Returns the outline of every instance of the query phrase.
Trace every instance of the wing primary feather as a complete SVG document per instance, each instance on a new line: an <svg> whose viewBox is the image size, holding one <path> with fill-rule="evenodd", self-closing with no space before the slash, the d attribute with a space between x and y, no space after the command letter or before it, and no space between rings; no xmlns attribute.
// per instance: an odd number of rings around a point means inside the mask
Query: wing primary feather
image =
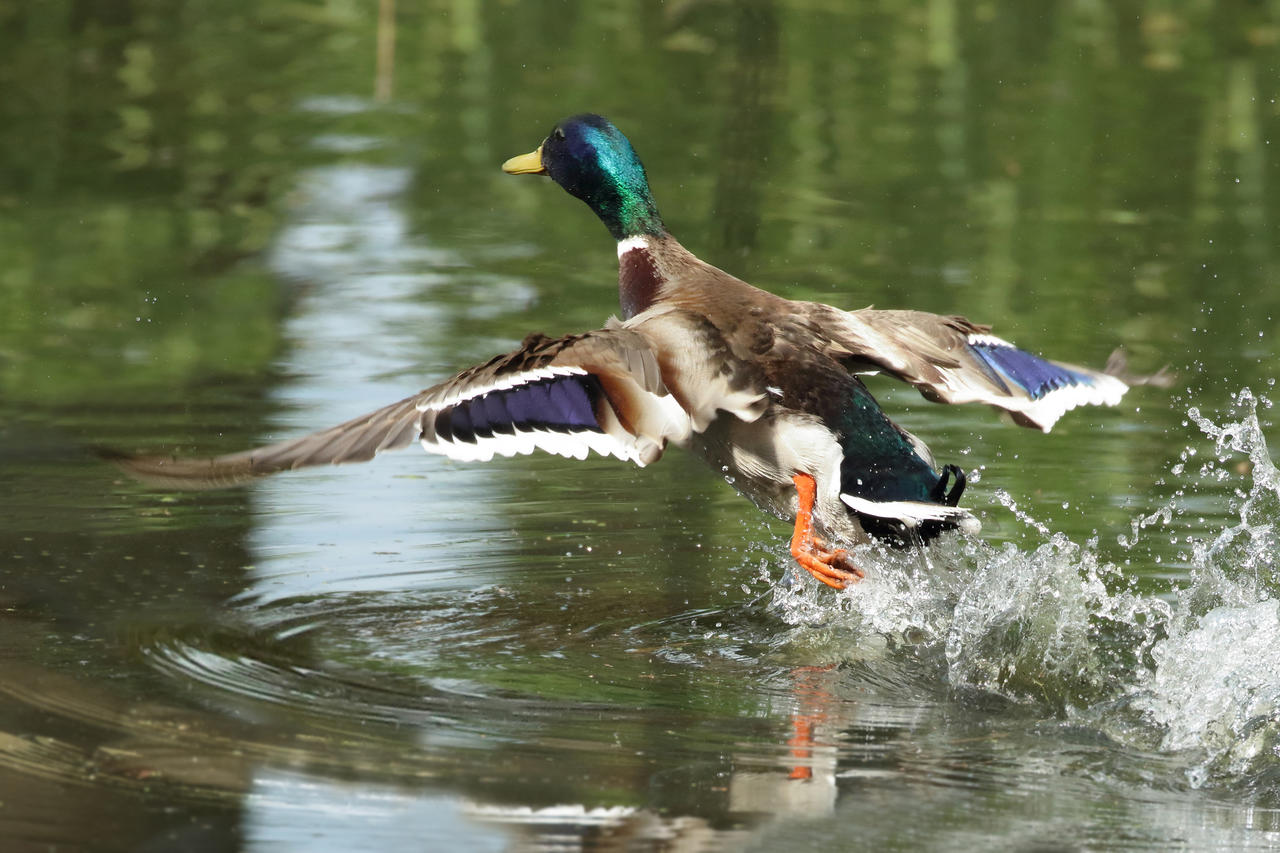
<svg viewBox="0 0 1280 853"><path fill-rule="evenodd" d="M489 460L495 453L507 456L541 450L581 459L593 451L644 465L657 460L669 442L686 442L695 423L670 390L654 349L691 322L682 312L671 311L652 314L644 323L611 323L602 330L554 339L539 335L528 336L520 348L467 370L423 392L323 431L245 451L209 458L181 458L100 452L129 474L153 485L182 489L205 489L231 486L280 471L329 464L365 461L383 451L400 448L417 439L428 450L462 460ZM750 388L732 389L743 401L732 400L734 415L757 403Z"/></svg>
<svg viewBox="0 0 1280 853"><path fill-rule="evenodd" d="M281 471L328 464L367 461L382 450L399 449L417 437L420 418L416 395L323 431L245 451L209 458L184 458L150 455L132 455L109 450L99 450L98 455L111 461L127 473L144 482L168 488L199 490L232 486Z"/></svg>
<svg viewBox="0 0 1280 853"><path fill-rule="evenodd" d="M847 312L817 303L806 303L816 326L826 329L831 352L853 371L872 364L915 386L926 399L942 403L983 403L1006 412L1016 424L1048 431L1065 412L1082 405L1116 405L1130 386L1123 363L1113 361L1106 370L1098 371L1041 358L991 334L989 326L976 324L957 316L943 316L916 311L863 310ZM1158 373L1153 382L1162 381Z"/></svg>

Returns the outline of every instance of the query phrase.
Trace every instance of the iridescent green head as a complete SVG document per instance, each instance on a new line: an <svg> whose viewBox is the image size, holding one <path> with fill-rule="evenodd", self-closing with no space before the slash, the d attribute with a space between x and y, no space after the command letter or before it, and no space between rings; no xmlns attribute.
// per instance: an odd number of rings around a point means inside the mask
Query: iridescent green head
<svg viewBox="0 0 1280 853"><path fill-rule="evenodd" d="M509 160L503 164L504 171L513 174L546 174L570 193L588 204L617 240L640 235L662 235L665 230L648 186L645 170L626 137L606 118L593 114L584 114L569 118L559 123L535 151Z"/></svg>

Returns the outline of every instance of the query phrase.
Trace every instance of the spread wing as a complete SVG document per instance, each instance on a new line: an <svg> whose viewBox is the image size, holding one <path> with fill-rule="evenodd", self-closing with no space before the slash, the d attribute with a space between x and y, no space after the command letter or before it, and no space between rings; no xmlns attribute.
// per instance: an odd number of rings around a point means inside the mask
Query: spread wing
<svg viewBox="0 0 1280 853"><path fill-rule="evenodd" d="M941 316L919 311L867 309L849 312L812 302L810 321L828 338L833 354L855 370L884 371L915 386L927 400L944 403L982 402L1009 413L1016 423L1048 432L1063 413L1080 405L1116 405L1131 384L1106 370L1099 371L1044 359L991 334L989 327L975 324L960 316ZM1115 371L1119 373L1123 365L1116 361Z"/></svg>
<svg viewBox="0 0 1280 853"><path fill-rule="evenodd" d="M398 449L417 441L428 451L470 462L542 451L583 460L592 451L645 466L659 459L668 443L683 444L694 430L701 431L721 409L751 421L765 408L764 392L720 365L716 357L730 358L727 347L716 343L694 315L667 309L645 313L623 324L612 320L604 329L558 338L530 334L518 349L471 368L431 388L331 428L267 446L211 458L182 458L102 453L139 480L170 488L215 488L233 485L263 475L311 466L367 461L382 451ZM658 354L677 340L685 344Z"/></svg>

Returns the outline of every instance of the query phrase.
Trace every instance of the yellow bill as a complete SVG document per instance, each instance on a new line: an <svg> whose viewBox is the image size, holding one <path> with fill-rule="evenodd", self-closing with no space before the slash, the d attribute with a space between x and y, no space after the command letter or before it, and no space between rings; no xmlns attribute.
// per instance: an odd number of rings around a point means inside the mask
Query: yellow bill
<svg viewBox="0 0 1280 853"><path fill-rule="evenodd" d="M514 157L506 161L502 166L503 171L510 174L546 174L541 157L541 145L535 151Z"/></svg>

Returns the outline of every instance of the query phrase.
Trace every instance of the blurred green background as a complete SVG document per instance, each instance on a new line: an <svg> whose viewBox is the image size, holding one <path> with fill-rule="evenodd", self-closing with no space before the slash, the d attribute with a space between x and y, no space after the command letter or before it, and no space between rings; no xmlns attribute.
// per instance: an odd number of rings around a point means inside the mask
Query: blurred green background
<svg viewBox="0 0 1280 853"><path fill-rule="evenodd" d="M525 183L504 181L494 164L534 145L556 119L585 109L607 113L630 134L646 161L671 230L710 260L794 296L969 313L1048 350L1091 361L1124 342L1141 362L1198 360L1216 377L1274 351L1276 208L1275 169L1277 25L1273 5L1258 3L912 3L399 3L386 105L316 113L303 109L310 98L368 98L375 89L377 8L374 3L52 3L0 3L0 30L6 42L0 164L4 397L39 405L115 397L123 385L157 394L214 377L261 375L280 345L273 321L288 301L261 265L298 170L335 156L307 146L319 134L374 133L381 145L351 158L414 167L413 225L446 245L536 242L546 257L532 270L541 299L532 317L517 312L500 328L593 326L612 308L613 259L588 212Z"/></svg>

